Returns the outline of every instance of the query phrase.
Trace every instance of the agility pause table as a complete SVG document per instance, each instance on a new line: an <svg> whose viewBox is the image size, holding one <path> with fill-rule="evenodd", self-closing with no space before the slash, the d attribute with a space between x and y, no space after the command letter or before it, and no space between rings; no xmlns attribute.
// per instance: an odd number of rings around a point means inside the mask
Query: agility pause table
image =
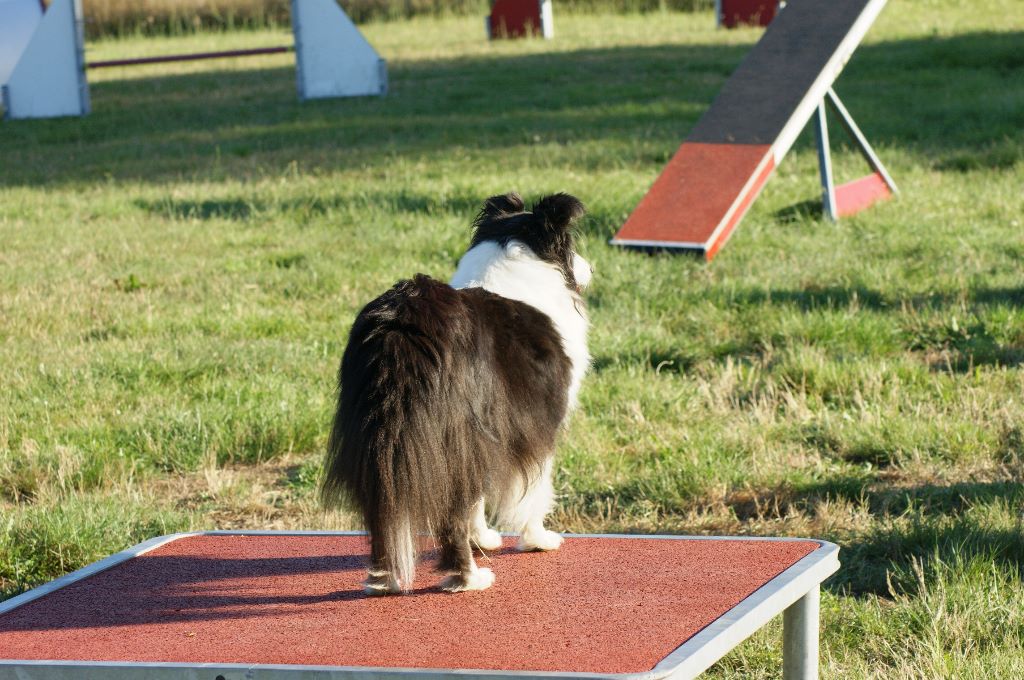
<svg viewBox="0 0 1024 680"><path fill-rule="evenodd" d="M362 590L368 544L364 534L329 532L204 532L155 538L0 604L0 678L42 679L192 678L214 680L443 680L583 679L650 680L693 678L778 614L783 613L784 678L817 678L819 584L839 567L838 547L825 541L797 539L604 535L568 535L561 550L547 553L516 553L513 538L478 561L496 571L496 584L486 591L451 594L439 590L440 576L423 564L411 594L369 598Z"/></svg>

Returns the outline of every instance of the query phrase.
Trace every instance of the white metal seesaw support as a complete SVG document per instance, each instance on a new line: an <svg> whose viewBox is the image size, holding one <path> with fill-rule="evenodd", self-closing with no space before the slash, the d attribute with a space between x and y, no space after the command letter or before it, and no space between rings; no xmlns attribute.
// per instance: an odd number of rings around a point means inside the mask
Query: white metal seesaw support
<svg viewBox="0 0 1024 680"><path fill-rule="evenodd" d="M825 215L834 222L841 214L837 199L831 164L829 138L826 110L826 103L837 116L849 136L854 142L874 173L878 175L891 194L895 195L899 193L896 185L883 164L854 120L833 89L829 87L824 97L818 106L814 118L822 193L823 207Z"/></svg>

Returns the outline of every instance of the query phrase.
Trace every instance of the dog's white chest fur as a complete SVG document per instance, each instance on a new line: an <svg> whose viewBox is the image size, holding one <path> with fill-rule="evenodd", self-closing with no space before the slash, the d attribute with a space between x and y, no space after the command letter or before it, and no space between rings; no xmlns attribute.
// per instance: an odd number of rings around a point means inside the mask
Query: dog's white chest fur
<svg viewBox="0 0 1024 680"><path fill-rule="evenodd" d="M521 242L513 240L503 247L499 243L488 241L475 246L463 256L450 283L453 288L479 287L506 298L521 301L541 311L550 318L561 337L563 348L572 365L572 378L568 398L569 410L575 408L581 383L590 363L590 357L587 347L587 332L588 322L584 311L565 284L562 273L553 265L543 261ZM590 266L577 254L574 263L574 274L581 285L586 285L590 278Z"/></svg>

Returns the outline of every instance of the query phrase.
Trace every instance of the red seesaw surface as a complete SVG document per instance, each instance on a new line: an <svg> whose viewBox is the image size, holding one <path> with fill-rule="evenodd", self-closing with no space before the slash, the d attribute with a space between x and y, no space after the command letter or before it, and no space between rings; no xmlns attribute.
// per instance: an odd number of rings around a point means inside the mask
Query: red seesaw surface
<svg viewBox="0 0 1024 680"><path fill-rule="evenodd" d="M518 554L507 547L477 562L494 569L497 583L486 591L448 595L437 588L441 577L422 563L412 595L370 598L362 592L367 546L364 536L310 535L202 535L181 538L0 615L0 659L275 664L629 673L650 670L674 649L768 581L820 546L814 541L678 540L596 537L569 538L558 552Z"/></svg>
<svg viewBox="0 0 1024 680"><path fill-rule="evenodd" d="M771 147L767 144L700 143L687 141L683 143L612 241L624 245L642 245L660 244L668 248L676 244L701 250L709 261L724 243L758 194L775 167Z"/></svg>

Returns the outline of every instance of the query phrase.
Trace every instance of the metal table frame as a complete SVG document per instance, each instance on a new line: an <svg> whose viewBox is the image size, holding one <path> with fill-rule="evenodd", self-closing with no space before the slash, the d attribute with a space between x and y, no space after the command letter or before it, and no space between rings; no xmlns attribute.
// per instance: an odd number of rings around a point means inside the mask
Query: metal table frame
<svg viewBox="0 0 1024 680"><path fill-rule="evenodd" d="M0 679L37 680L124 680L144 678L155 680L516 680L532 679L563 680L685 680L694 678L781 612L783 616L784 680L811 680L818 677L819 597L821 583L839 568L838 545L814 539L782 538L595 534L564 534L568 538L593 538L691 540L817 541L819 547L789 567L671 652L649 672L620 674L445 669L392 668L254 664L51 661L0 659ZM363 532L291 531L211 531L173 534L154 538L0 603L0 615L64 587L181 538L202 535L359 535Z"/></svg>

